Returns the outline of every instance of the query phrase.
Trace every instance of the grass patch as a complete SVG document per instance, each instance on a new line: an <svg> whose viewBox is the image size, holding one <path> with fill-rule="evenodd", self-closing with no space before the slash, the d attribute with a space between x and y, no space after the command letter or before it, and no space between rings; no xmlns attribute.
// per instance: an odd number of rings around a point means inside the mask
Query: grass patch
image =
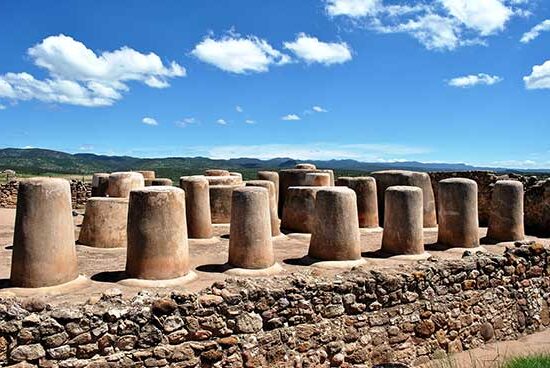
<svg viewBox="0 0 550 368"><path fill-rule="evenodd" d="M502 366L502 368L546 368L550 367L550 355L534 355L530 356L514 358L506 362Z"/></svg>

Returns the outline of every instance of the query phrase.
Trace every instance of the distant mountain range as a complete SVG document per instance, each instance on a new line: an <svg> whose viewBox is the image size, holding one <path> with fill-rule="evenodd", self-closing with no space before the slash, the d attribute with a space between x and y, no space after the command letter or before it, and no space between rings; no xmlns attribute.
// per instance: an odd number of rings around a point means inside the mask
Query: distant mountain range
<svg viewBox="0 0 550 368"><path fill-rule="evenodd" d="M196 174L207 168L220 168L243 172L243 174L250 173L259 169L277 169L292 168L297 163L306 161L289 158L276 158L268 160L263 160L252 158L237 158L224 160L199 157L138 158L126 156L110 156L91 154L71 154L57 151L42 149L25 149L8 148L0 150L0 170L11 169L21 173L34 174L54 173L79 174L90 174L96 172L108 172L147 169L155 170L164 177L176 178L182 175ZM341 174L347 172L351 174L358 172L370 172L378 170L395 169L402 169L418 171L465 171L478 170L502 172L535 173L545 173L549 170L516 170L486 167L477 167L464 164L408 162L363 162L347 159L349 160L306 160L321 168L329 168L337 170Z"/></svg>

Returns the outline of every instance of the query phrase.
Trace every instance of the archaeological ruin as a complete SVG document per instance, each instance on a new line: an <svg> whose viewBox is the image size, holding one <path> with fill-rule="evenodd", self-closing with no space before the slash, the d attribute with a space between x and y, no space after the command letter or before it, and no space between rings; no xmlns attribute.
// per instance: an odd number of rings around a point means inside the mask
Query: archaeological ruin
<svg viewBox="0 0 550 368"><path fill-rule="evenodd" d="M90 182L40 177L0 184L0 274L0 366L77 367L368 367L392 363L411 368L500 341L518 339L550 327L550 180L485 172L438 172L386 171L339 177L331 170L300 162L295 168L242 174L214 168L180 177L174 184L172 179L158 178L153 170L93 174Z"/></svg>

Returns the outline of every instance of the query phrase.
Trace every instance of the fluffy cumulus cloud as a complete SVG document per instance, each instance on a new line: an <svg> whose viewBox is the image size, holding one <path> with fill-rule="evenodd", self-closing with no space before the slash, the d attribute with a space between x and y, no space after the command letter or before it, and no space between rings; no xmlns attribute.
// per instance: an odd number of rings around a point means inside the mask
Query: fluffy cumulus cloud
<svg viewBox="0 0 550 368"><path fill-rule="evenodd" d="M156 126L158 125L158 121L157 123L156 119L149 117L145 117L142 119L142 123L148 125L152 126Z"/></svg>
<svg viewBox="0 0 550 368"><path fill-rule="evenodd" d="M524 34L523 35L520 41L523 43L528 43L532 41L538 37L543 32L550 31L550 19L547 19L540 23L535 26L529 31Z"/></svg>
<svg viewBox="0 0 550 368"><path fill-rule="evenodd" d="M184 128L188 126L193 124L197 124L199 122L193 117L187 117L185 118L180 120L175 123L178 127Z"/></svg>
<svg viewBox="0 0 550 368"><path fill-rule="evenodd" d="M308 63L320 63L325 65L340 64L348 61L352 59L352 54L349 46L345 42L335 43L330 43L321 41L317 38L301 33L297 37L293 42L285 42L284 47L294 53L298 57Z"/></svg>
<svg viewBox="0 0 550 368"><path fill-rule="evenodd" d="M527 89L550 89L550 60L548 60L541 65L537 65L533 66L532 71L530 75L523 78L525 85Z"/></svg>
<svg viewBox="0 0 550 368"><path fill-rule="evenodd" d="M301 120L299 116L295 114L289 114L284 116L280 119L287 121L296 121Z"/></svg>
<svg viewBox="0 0 550 368"><path fill-rule="evenodd" d="M220 125L227 125L227 121L225 119L221 119L221 118L217 120L216 123Z"/></svg>
<svg viewBox="0 0 550 368"><path fill-rule="evenodd" d="M50 36L28 50L28 55L35 65L46 70L48 74L47 78L41 80L26 72L16 73L7 73L0 76L0 97L15 101L36 99L45 102L86 106L109 106L122 98L124 93L129 90L128 82L135 81L143 83L154 88L165 88L169 86L169 79L186 76L186 70L174 61L165 66L160 57L153 53L144 54L128 47L123 47L114 51L107 51L97 54L82 43L70 37L62 35Z"/></svg>
<svg viewBox="0 0 550 368"><path fill-rule="evenodd" d="M253 36L243 37L232 33L218 39L208 36L195 46L191 53L200 60L215 66L225 71L240 74L255 72L267 72L270 66L286 64L290 61L290 57L273 48L266 40Z"/></svg>
<svg viewBox="0 0 550 368"><path fill-rule="evenodd" d="M504 30L512 17L529 15L533 2L519 0L447 0L407 1L371 0L325 0L325 7L327 14L333 18L349 19L353 26L364 28L380 33L404 33L412 36L428 49L433 50L452 50L458 47L479 44L486 44L488 37Z"/></svg>
<svg viewBox="0 0 550 368"><path fill-rule="evenodd" d="M313 106L312 109L315 112L322 113L327 112L329 111L324 108L320 106Z"/></svg>
<svg viewBox="0 0 550 368"><path fill-rule="evenodd" d="M472 87L478 85L493 85L502 81L502 78L498 76L485 74L486 73L480 73L476 75L471 75L463 76L451 79L448 83L449 86L464 88Z"/></svg>

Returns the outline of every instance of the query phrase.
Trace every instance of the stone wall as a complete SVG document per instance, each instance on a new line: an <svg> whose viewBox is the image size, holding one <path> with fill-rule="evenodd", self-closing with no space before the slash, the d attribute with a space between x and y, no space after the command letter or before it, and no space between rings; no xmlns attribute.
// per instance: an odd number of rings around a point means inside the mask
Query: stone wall
<svg viewBox="0 0 550 368"><path fill-rule="evenodd" d="M525 176L513 174L503 175L498 175L493 172L481 171L472 171L468 172L435 172L429 173L431 178L434 193L437 198L438 181L452 177L460 177L472 179L478 183L478 196L479 220L481 226L487 226L491 207L491 197L494 185L497 180L511 179L521 181L524 185L525 193L524 200L525 226L528 233L533 235L546 236L550 236L550 179L544 179L540 180L534 176Z"/></svg>
<svg viewBox="0 0 550 368"><path fill-rule="evenodd" d="M73 208L83 208L87 200L91 195L91 183L87 183L79 180L70 180ZM0 184L0 208L15 208L17 203L17 194L19 182L17 181L11 181L5 184Z"/></svg>
<svg viewBox="0 0 550 368"><path fill-rule="evenodd" d="M3 299L0 303L0 365L27 361L45 367L128 367L132 366L165 367L222 366L226 367L313 366L369 366L378 362L399 361L416 365L447 354L477 347L488 341L513 339L545 328L550 322L548 306L550 287L549 268L550 250L534 243L519 245L500 256L477 255L467 256L459 261L430 261L396 270L367 271L359 269L329 278L300 273L267 279L231 280L216 283L199 293L174 291L167 295L155 295L142 292L130 300L123 299L118 289L112 289L80 306L50 306L40 299Z"/></svg>

